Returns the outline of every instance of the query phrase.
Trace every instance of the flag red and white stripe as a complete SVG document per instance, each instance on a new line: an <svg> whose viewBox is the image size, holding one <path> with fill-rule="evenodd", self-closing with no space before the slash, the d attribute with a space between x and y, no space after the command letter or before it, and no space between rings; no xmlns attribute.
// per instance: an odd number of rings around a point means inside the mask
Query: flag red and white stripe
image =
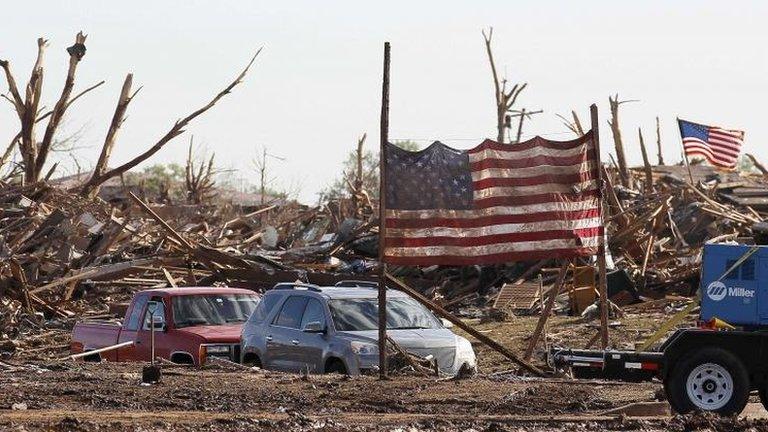
<svg viewBox="0 0 768 432"><path fill-rule="evenodd" d="M502 144L489 140L466 152L467 167L471 175L472 202L469 208L386 209L385 262L404 265L468 265L548 258L569 258L597 253L603 230L596 151L591 132L573 141L557 142L537 137L519 144Z"/></svg>

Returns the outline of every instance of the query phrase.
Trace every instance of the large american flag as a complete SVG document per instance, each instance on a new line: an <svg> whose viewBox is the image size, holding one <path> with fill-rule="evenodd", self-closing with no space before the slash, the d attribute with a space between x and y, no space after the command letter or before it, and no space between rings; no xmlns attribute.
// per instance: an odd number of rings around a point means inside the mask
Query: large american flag
<svg viewBox="0 0 768 432"><path fill-rule="evenodd" d="M502 144L489 140L470 150L457 150L438 142L419 152L410 152L390 144L385 148L386 203L384 260L388 263L406 265L471 265L548 258L565 258L595 254L603 233L595 146L590 132L578 139L565 142L550 141L539 137L517 144Z"/></svg>
<svg viewBox="0 0 768 432"><path fill-rule="evenodd" d="M734 130L729 130L718 127L704 125L678 119L679 126L685 152L689 156L702 156L715 167L726 169L734 169L743 143L744 135L744 131Z"/></svg>

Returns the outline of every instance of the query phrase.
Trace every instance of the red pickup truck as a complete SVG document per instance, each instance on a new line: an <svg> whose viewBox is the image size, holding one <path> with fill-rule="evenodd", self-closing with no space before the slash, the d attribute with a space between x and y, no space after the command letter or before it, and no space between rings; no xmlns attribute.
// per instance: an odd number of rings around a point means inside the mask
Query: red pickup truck
<svg viewBox="0 0 768 432"><path fill-rule="evenodd" d="M71 353L76 354L130 341L135 343L115 350L86 356L85 361L149 361L151 356L151 316L148 305L157 305L154 318L155 332L155 355L177 363L202 365L207 357L214 356L238 362L240 358L240 336L242 327L260 300L259 295L250 290L221 287L189 287L145 290L135 294L122 323L97 321L77 323L72 330Z"/></svg>

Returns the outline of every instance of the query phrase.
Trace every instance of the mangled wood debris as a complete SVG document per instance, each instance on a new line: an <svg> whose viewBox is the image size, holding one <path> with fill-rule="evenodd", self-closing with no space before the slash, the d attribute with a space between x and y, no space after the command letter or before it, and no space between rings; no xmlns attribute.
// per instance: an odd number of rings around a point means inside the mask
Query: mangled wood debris
<svg viewBox="0 0 768 432"><path fill-rule="evenodd" d="M361 161L365 135L358 140L358 169L349 178L349 194L311 207L285 200L266 201L246 210L214 202L212 159L195 162L190 142L185 177L188 202L175 206L162 199L153 201L124 187L125 200L110 204L95 196L100 186L145 161L238 85L251 64L209 103L171 126L170 130L136 158L114 169L107 166L127 109L136 92L132 90L132 75L127 75L95 170L75 187L57 188L45 180L43 167L50 140L64 111L86 91L71 97L75 68L84 53L85 36L79 35L70 55L70 72L65 91L52 111L39 116L39 90L34 86L42 82L42 57L45 41L39 43L40 55L24 99L18 91L8 62L1 61L21 123L19 134L0 156L0 167L18 147L23 153L21 179L0 179L0 357L19 355L59 358L67 349L67 331L76 319L120 317L119 306L136 291L146 288L224 284L263 291L280 282L301 281L329 286L342 279L374 280L378 263L378 224L375 191L363 189ZM628 168L623 155L624 142L618 129L618 107L623 102L612 96L612 129L620 154L618 168L603 167L606 234L609 254L608 291L612 304L621 306L692 295L698 285L702 246L708 241L749 241L753 225L768 216L768 183L763 166L754 162L762 174L721 173L703 166L651 166L642 134L638 133L643 156L643 167ZM526 354L531 357L546 330L546 318L551 312L590 316L597 306L594 263L587 258L575 260L567 275L560 272L560 263L550 260L482 266L389 267L388 271L440 308L461 316L485 319L508 319L515 314L539 314L543 317ZM503 117L525 85L506 91L502 81L498 83L499 133L503 132ZM430 365L404 354L403 364L421 373L430 373ZM35 139L34 123L51 117L42 142ZM577 115L572 111L573 121L563 119L575 134L584 134Z"/></svg>

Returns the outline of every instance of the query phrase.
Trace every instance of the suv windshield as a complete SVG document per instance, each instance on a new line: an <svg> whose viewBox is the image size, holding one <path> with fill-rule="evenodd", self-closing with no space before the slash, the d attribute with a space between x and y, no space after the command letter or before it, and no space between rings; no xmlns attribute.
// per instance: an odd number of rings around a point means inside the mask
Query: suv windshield
<svg viewBox="0 0 768 432"><path fill-rule="evenodd" d="M336 330L341 331L361 331L378 329L378 302L376 298L364 298L360 299L337 299L328 301L329 307ZM441 322L423 306L412 298L394 298L387 301L387 329L432 329L441 328Z"/></svg>
<svg viewBox="0 0 768 432"><path fill-rule="evenodd" d="M180 328L199 325L223 325L229 323L245 322L256 307L260 299L257 295L239 294L209 294L207 295L188 295L172 297L173 315L175 327Z"/></svg>

